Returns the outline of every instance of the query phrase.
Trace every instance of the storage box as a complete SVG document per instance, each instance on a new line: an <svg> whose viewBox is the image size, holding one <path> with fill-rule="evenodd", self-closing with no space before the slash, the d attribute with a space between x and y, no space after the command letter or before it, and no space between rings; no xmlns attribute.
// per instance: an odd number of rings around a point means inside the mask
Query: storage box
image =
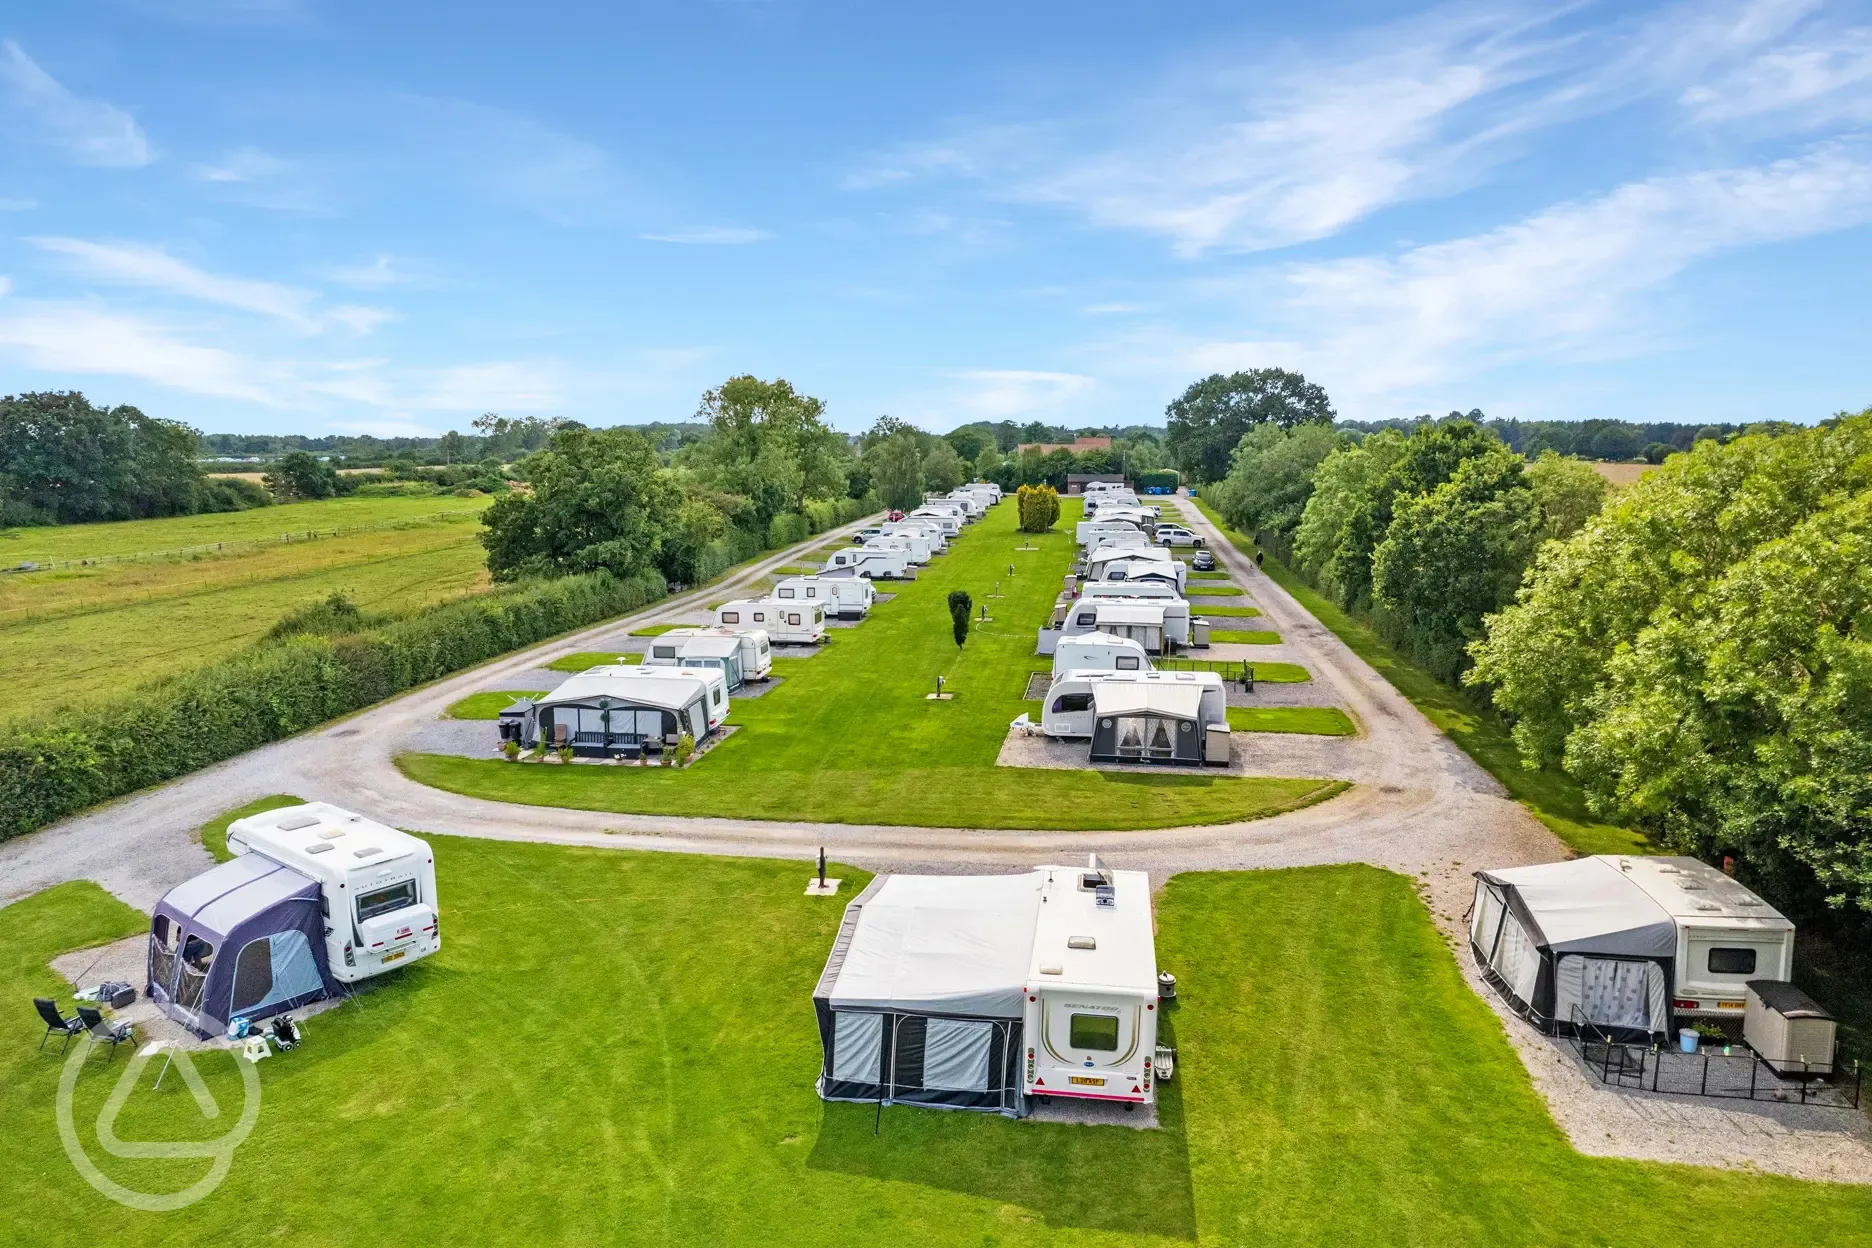
<svg viewBox="0 0 1872 1248"><path fill-rule="evenodd" d="M1818 1003L1791 983L1777 980L1749 980L1744 1015L1744 1040L1776 1073L1826 1075L1833 1073L1837 1023Z"/></svg>

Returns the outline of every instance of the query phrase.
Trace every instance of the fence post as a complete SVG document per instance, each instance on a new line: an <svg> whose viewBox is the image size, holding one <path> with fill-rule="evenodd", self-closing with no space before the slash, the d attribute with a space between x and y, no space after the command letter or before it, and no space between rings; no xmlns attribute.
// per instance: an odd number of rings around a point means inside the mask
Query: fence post
<svg viewBox="0 0 1872 1248"><path fill-rule="evenodd" d="M1755 1100L1757 1080L1757 1074L1759 1063L1759 1059L1751 1060L1751 1078L1750 1097L1751 1101Z"/></svg>
<svg viewBox="0 0 1872 1248"><path fill-rule="evenodd" d="M1807 1098L1807 1091L1811 1073L1809 1064L1803 1055L1800 1060L1803 1068L1803 1077L1801 1081L1801 1103L1805 1105Z"/></svg>
<svg viewBox="0 0 1872 1248"><path fill-rule="evenodd" d="M1662 1050L1655 1043L1651 1054L1659 1057L1659 1062L1652 1064L1653 1086L1652 1091L1657 1093L1662 1065Z"/></svg>
<svg viewBox="0 0 1872 1248"><path fill-rule="evenodd" d="M1699 1095L1707 1095L1707 1076L1709 1061L1709 1055L1705 1051L1702 1069L1702 1078Z"/></svg>

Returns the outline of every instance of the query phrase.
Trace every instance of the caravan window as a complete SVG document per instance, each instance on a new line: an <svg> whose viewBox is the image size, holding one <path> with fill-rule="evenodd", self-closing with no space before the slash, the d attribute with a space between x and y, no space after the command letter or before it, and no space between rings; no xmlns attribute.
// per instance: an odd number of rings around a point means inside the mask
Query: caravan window
<svg viewBox="0 0 1872 1248"><path fill-rule="evenodd" d="M1119 1019L1114 1015L1072 1013L1070 1017L1069 1044L1073 1049L1097 1051L1117 1051L1119 1034Z"/></svg>
<svg viewBox="0 0 1872 1248"><path fill-rule="evenodd" d="M653 647L653 656L657 658L675 658L677 655L677 648L673 646L658 645Z"/></svg>
<svg viewBox="0 0 1872 1248"><path fill-rule="evenodd" d="M1757 964L1757 951L1752 948L1715 947L1709 950L1707 967L1711 974L1747 975L1755 973Z"/></svg>
<svg viewBox="0 0 1872 1248"><path fill-rule="evenodd" d="M1083 627L1094 626L1096 619L1096 612L1086 612L1079 615L1077 621L1077 625Z"/></svg>
<svg viewBox="0 0 1872 1248"><path fill-rule="evenodd" d="M787 624L798 627L801 623L801 616L796 613L789 613L787 616Z"/></svg>
<svg viewBox="0 0 1872 1248"><path fill-rule="evenodd" d="M757 622L763 622L765 618L764 612L755 612L753 615L753 620Z"/></svg>
<svg viewBox="0 0 1872 1248"><path fill-rule="evenodd" d="M785 599L791 599L797 596L793 588L781 588L778 593L778 597Z"/></svg>
<svg viewBox="0 0 1872 1248"><path fill-rule="evenodd" d="M808 587L806 591L806 598L816 598L816 587Z"/></svg>
<svg viewBox="0 0 1872 1248"><path fill-rule="evenodd" d="M720 688L715 688L711 691L714 705L719 706L721 703L722 694Z"/></svg>
<svg viewBox="0 0 1872 1248"><path fill-rule="evenodd" d="M1139 661L1136 655L1121 655L1116 658L1115 666L1116 670L1139 670Z"/></svg>
<svg viewBox="0 0 1872 1248"><path fill-rule="evenodd" d="M409 879L357 897L357 917L360 922L416 904L417 900L416 883Z"/></svg>
<svg viewBox="0 0 1872 1248"><path fill-rule="evenodd" d="M724 611L720 615L723 623L730 624L740 623L740 616L738 612Z"/></svg>
<svg viewBox="0 0 1872 1248"><path fill-rule="evenodd" d="M1074 712L1082 712L1090 709L1093 696L1090 692L1080 693L1063 694L1056 698L1051 709L1055 712L1063 713Z"/></svg>

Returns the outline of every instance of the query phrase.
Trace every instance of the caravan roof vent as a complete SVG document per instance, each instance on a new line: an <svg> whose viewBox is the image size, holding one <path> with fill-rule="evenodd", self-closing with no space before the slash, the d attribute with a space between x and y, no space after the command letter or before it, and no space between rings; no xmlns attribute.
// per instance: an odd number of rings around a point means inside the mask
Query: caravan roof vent
<svg viewBox="0 0 1872 1248"><path fill-rule="evenodd" d="M1059 975L1063 974L1063 967L1058 964L1049 963L1043 964L1039 967L1040 972L1045 975Z"/></svg>
<svg viewBox="0 0 1872 1248"><path fill-rule="evenodd" d="M1068 948L1076 950L1095 950L1097 946L1096 938L1089 936L1070 936L1067 942Z"/></svg>
<svg viewBox="0 0 1872 1248"><path fill-rule="evenodd" d="M318 833L319 838L326 841L334 840L346 835L343 829L335 828L323 828Z"/></svg>
<svg viewBox="0 0 1872 1248"><path fill-rule="evenodd" d="M306 813L301 813L289 816L279 821L276 827L284 831L296 830L317 825L321 820L317 815Z"/></svg>
<svg viewBox="0 0 1872 1248"><path fill-rule="evenodd" d="M1720 911L1722 907L1717 904L1710 902L1700 901L1695 903L1695 907L1698 911L1707 912L1716 912Z"/></svg>
<svg viewBox="0 0 1872 1248"><path fill-rule="evenodd" d="M317 854L331 851L335 847L327 841L322 843L314 844L307 847L306 852L310 854Z"/></svg>
<svg viewBox="0 0 1872 1248"><path fill-rule="evenodd" d="M361 859L371 857L380 854L385 851L379 846L368 846L354 851L354 856Z"/></svg>

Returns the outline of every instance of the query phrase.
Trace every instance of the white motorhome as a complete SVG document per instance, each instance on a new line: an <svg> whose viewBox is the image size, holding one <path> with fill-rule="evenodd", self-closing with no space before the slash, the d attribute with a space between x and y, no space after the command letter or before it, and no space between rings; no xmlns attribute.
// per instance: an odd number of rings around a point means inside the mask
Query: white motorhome
<svg viewBox="0 0 1872 1248"><path fill-rule="evenodd" d="M1173 574L1159 571L1160 565L1145 564L1138 579L1122 578L1093 582L1083 585L1079 592L1079 601L1107 598L1140 598L1185 601L1177 591ZM1108 566L1108 571L1122 569L1124 564Z"/></svg>
<svg viewBox="0 0 1872 1248"><path fill-rule="evenodd" d="M998 486L985 483L972 483L958 488L952 495L966 495L978 499L985 510L1000 501L1001 493Z"/></svg>
<svg viewBox="0 0 1872 1248"><path fill-rule="evenodd" d="M774 644L814 645L824 640L826 607L822 601L761 599L732 601L715 608L717 625L729 628L759 628L765 630Z"/></svg>
<svg viewBox="0 0 1872 1248"><path fill-rule="evenodd" d="M908 551L861 547L856 549L834 551L821 570L823 576L857 576L873 579L905 579L909 574Z"/></svg>
<svg viewBox="0 0 1872 1248"><path fill-rule="evenodd" d="M1124 558L1103 563L1101 567L1103 579L1091 582L1085 588L1091 585L1131 585L1146 586L1161 585L1170 591L1171 596L1183 597L1188 571L1187 566L1178 561L1167 562L1134 558ZM1142 592L1147 595L1154 594L1153 590L1146 588Z"/></svg>
<svg viewBox="0 0 1872 1248"><path fill-rule="evenodd" d="M957 491L946 495L926 495L924 507L938 507L952 505L960 507L965 517L970 520L978 518L985 510L985 506L977 498Z"/></svg>
<svg viewBox="0 0 1872 1248"><path fill-rule="evenodd" d="M1177 559L1167 548L1151 546L1106 546L1099 547L1086 557L1083 580L1087 583L1109 580L1108 569L1113 565L1122 563L1130 580L1145 571L1141 566L1133 570L1133 565L1137 563L1156 565L1153 569L1175 576L1177 590L1185 592L1189 565Z"/></svg>
<svg viewBox="0 0 1872 1248"><path fill-rule="evenodd" d="M1056 676L1048 690L1042 713L1042 730L1049 738L1092 738L1095 725L1094 686L1103 681L1193 686L1200 689L1198 723L1226 723L1226 691L1220 674L1213 672L1124 671L1080 669Z"/></svg>
<svg viewBox="0 0 1872 1248"><path fill-rule="evenodd" d="M926 518L885 523L876 537L918 537L927 542L931 554L941 553L947 548L948 538L941 526L932 520Z"/></svg>
<svg viewBox="0 0 1872 1248"><path fill-rule="evenodd" d="M764 680L771 674L772 662L770 639L763 629L738 630L696 627L674 629L653 639L641 663L646 667L711 668L722 671L729 694L737 691L748 681Z"/></svg>
<svg viewBox="0 0 1872 1248"><path fill-rule="evenodd" d="M1547 1031L1593 1027L1620 1034L1669 1032L1674 1015L1744 1018L1749 980L1790 980L1795 928L1785 917L1741 883L1699 860L1683 857L1602 855L1548 864L1478 872L1470 930L1471 949L1486 978L1516 1010Z"/></svg>
<svg viewBox="0 0 1872 1248"><path fill-rule="evenodd" d="M1094 632L1061 639L1053 653L1052 673L1056 677L1068 671L1104 670L1109 671L1154 671L1152 662L1141 644L1135 640L1104 633Z"/></svg>
<svg viewBox="0 0 1872 1248"><path fill-rule="evenodd" d="M867 540L860 549L893 550L904 552L908 563L913 567L927 565L932 555L932 549L926 537L916 533L898 533L892 532Z"/></svg>
<svg viewBox="0 0 1872 1248"><path fill-rule="evenodd" d="M860 576L809 576L790 577L779 581L772 592L772 597L782 602L801 600L821 602L830 615L845 619L863 619L875 601L876 592L870 580Z"/></svg>
<svg viewBox="0 0 1872 1248"><path fill-rule="evenodd" d="M1150 653L1162 654L1190 644L1190 613L1188 603L1180 599L1127 597L1082 599L1065 606L1060 641L1086 633L1103 632L1136 640Z"/></svg>
<svg viewBox="0 0 1872 1248"><path fill-rule="evenodd" d="M356 982L427 957L440 950L439 911L433 855L425 841L327 803L316 802L265 812L230 823L226 846L233 855L256 854L320 882L327 958L332 976L343 983Z"/></svg>

